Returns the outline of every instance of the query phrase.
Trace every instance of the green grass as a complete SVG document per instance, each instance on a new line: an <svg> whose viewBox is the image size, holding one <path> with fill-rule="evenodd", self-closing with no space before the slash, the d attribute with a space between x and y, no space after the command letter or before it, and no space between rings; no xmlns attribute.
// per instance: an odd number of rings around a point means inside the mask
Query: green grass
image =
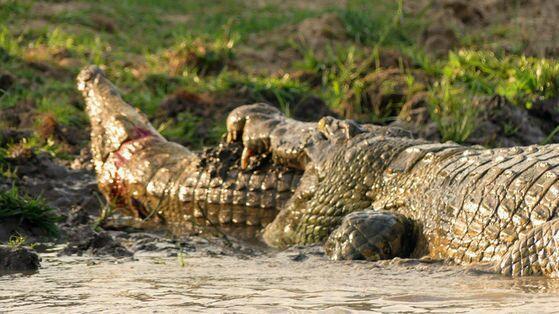
<svg viewBox="0 0 559 314"><path fill-rule="evenodd" d="M58 230L56 223L62 219L53 213L53 208L52 208L45 204L43 200L29 197L29 196L20 194L17 188L14 187L7 191L0 191L0 219L16 218L22 224L26 224L31 227L36 227L43 230L50 236L58 236Z"/></svg>
<svg viewBox="0 0 559 314"><path fill-rule="evenodd" d="M444 79L454 83L463 83L469 90L486 95L492 95L496 94L506 97L510 102L530 108L534 102L556 97L559 92L559 62L555 60L513 55L497 56L493 52L485 51L460 50L450 53L447 64L442 69Z"/></svg>
<svg viewBox="0 0 559 314"><path fill-rule="evenodd" d="M9 238L7 243L6 244L9 248L14 249L16 249L22 247L26 244L27 240L25 237L18 234L19 235L13 235Z"/></svg>
<svg viewBox="0 0 559 314"><path fill-rule="evenodd" d="M364 88L363 78L367 74L369 70L374 70L373 59L365 55L362 51L358 50L355 46L344 48L340 48L328 47L326 58L319 58L315 51L301 47L304 58L297 64L298 68L319 75L321 79L320 92L321 95L331 107L341 111L348 102L352 102L352 106L359 107L361 98L360 96ZM348 99L353 95L358 95L353 99Z"/></svg>
<svg viewBox="0 0 559 314"><path fill-rule="evenodd" d="M372 6L363 1L350 1L346 8L325 7L317 10L281 9L271 4L247 9L247 4L237 1L203 4L194 0L186 3L142 1L142 5L125 2L108 2L63 14L49 17L49 22L56 26L50 29L41 29L28 34L17 35L4 30L4 39L0 45L12 55L24 55L25 47L39 47L42 54L50 57L62 53L79 60L80 65L92 62L106 65L109 74L124 91L126 99L151 116L157 111L158 104L171 92L182 87L194 92L222 92L230 90L239 90L247 97L247 101L263 101L275 103L286 113L290 113L300 100L312 94L319 94L334 108L351 105L359 108L361 80L375 60L363 57L363 52L351 47L349 55L345 51L331 52L329 60L319 60L323 85L313 91L307 86L288 77L256 77L244 74L228 68L228 63L235 59L235 46L243 41L251 34L263 32L331 11L338 12L349 33L358 43L369 44L375 42L377 46L384 43L397 44L393 39L396 32L401 39L407 36L400 26L405 24L408 30L409 22L401 23L403 16L401 4L384 4L379 0ZM37 99L39 113L52 113L61 124L83 125L86 121L81 110L73 104L79 97L73 89L73 77L65 81L47 78L30 92L25 90L13 91L8 96L7 106L14 106L25 98ZM192 128L201 122L194 117L188 117L179 123L158 126L170 135L194 140ZM108 16L118 28L127 30L113 34L91 30L92 16L101 14ZM147 71L139 75L122 60L130 53L135 54L146 63ZM177 26L167 21L170 16L176 16L178 12L188 12L186 22ZM212 133L206 143L213 143L219 137ZM69 27L70 23L83 26L78 31ZM377 23L363 28L368 20ZM223 130L222 123L212 129ZM71 68L71 74L77 73L78 68ZM410 39L398 41L409 45ZM203 9L213 14L200 14ZM137 39L136 33L142 33L141 40ZM36 77L38 73L29 73L29 77ZM136 21L141 20L142 31ZM20 63L12 67L26 67ZM385 117L376 117L375 122Z"/></svg>
<svg viewBox="0 0 559 314"><path fill-rule="evenodd" d="M8 161L8 146L6 145L0 145L0 177L8 178L9 179L13 179L17 178L17 167L13 167ZM3 143L4 139L3 140L0 136L0 143L7 144L9 143Z"/></svg>
<svg viewBox="0 0 559 314"><path fill-rule="evenodd" d="M497 55L491 51L471 50L460 50L456 52L450 52L447 62L441 65L436 73L437 80L430 90L430 110L431 118L437 123L439 131L444 139L461 143L466 141L475 129L477 119L483 108L475 104L480 98L497 95L502 96L513 104L530 109L534 102L550 99L558 96L559 90L559 64L558 60L511 55ZM504 132L507 137L515 134L519 127L505 122ZM550 136L554 136L555 130Z"/></svg>
<svg viewBox="0 0 559 314"><path fill-rule="evenodd" d="M459 143L464 143L475 130L477 118L480 112L480 108L475 105L475 101L474 94L465 89L453 85L444 80L434 84L430 92L429 103L429 109L431 117L437 125L442 137L443 141L453 141Z"/></svg>
<svg viewBox="0 0 559 314"><path fill-rule="evenodd" d="M70 103L67 99L63 98L54 98L54 95L49 97L45 97L38 99L36 111L38 113L47 114L51 114L55 116L58 123L68 126L70 125L75 126L83 126L87 121L83 111L72 105ZM40 121L35 122L40 124Z"/></svg>
<svg viewBox="0 0 559 314"><path fill-rule="evenodd" d="M306 96L310 91L308 87L303 83L292 79L288 76L278 77L258 77L234 76L229 78L229 86L232 88L238 89L244 92L252 102L265 102L272 103L277 105L285 110L290 106L294 106Z"/></svg>
<svg viewBox="0 0 559 314"><path fill-rule="evenodd" d="M0 165L2 165L6 162L7 156L7 151L5 147L0 146Z"/></svg>
<svg viewBox="0 0 559 314"><path fill-rule="evenodd" d="M348 33L355 41L363 44L379 46L381 45L394 46L410 46L414 44L415 38L425 24L419 16L410 17L403 12L403 0L394 1L372 0L353 0L348 2L347 7L338 13L345 25Z"/></svg>
<svg viewBox="0 0 559 314"><path fill-rule="evenodd" d="M56 158L68 160L72 160L74 158L66 152L60 144L55 141L52 137L46 138L41 138L38 136L34 135L30 137L21 139L19 142L8 142L1 146L0 147L0 170L0 174L2 174L6 177L15 177L15 171L18 169L13 169L10 164L10 160L24 152L24 155L36 155L40 153L45 153Z"/></svg>
<svg viewBox="0 0 559 314"><path fill-rule="evenodd" d="M36 104L36 125L41 123L41 114L52 114L61 125L87 126L87 120L83 112L83 102L74 87L74 78L81 66L91 63L105 65L109 75L124 92L126 99L152 116L157 110L158 104L169 94L180 88L200 92L208 90L222 90L236 83L204 76L215 75L227 70L229 63L234 57L234 45L251 34L298 22L308 17L316 16L327 10L302 10L291 8L283 9L274 4L255 7L243 1L204 2L200 1L102 1L98 3L73 1L69 6L75 5L75 9L64 11L54 15L32 9L39 1L25 1L4 1L0 3L0 16L5 17L4 24L0 29L0 44L1 70L16 74L17 84L0 95L0 109L18 106L21 102L31 100ZM39 19L46 22L45 26L23 30L27 20ZM173 126L175 132L184 131L176 136L187 137L194 133L183 126ZM45 73L31 64L40 63L56 71ZM111 27L98 28L100 17L103 23ZM255 95L264 90L255 85ZM216 125L213 129L222 129L222 125ZM278 98L286 96L281 91ZM43 2L47 9L51 4ZM248 82L254 78L242 78ZM142 67L141 73L135 70Z"/></svg>
<svg viewBox="0 0 559 314"><path fill-rule="evenodd" d="M514 104L528 108L536 102L557 97L559 86L559 66L557 60L523 56L518 29L510 31L498 24L459 34L459 46L445 57L433 59L420 43L423 31L430 26L429 5L418 12L407 12L404 1L370 0L348 0L345 5L336 4L306 5L299 3L272 1L257 4L244 0L210 1L195 0L81 1L55 2L23 0L0 0L0 70L15 75L16 84L0 93L0 109L14 108L25 102L33 103L34 128L38 128L45 115L52 115L61 126L71 126L87 132L88 120L83 111L83 101L74 86L74 78L82 66L92 63L102 65L128 101L144 111L150 118L154 118L162 101L169 95L179 90L216 95L232 95L246 102L263 101L274 103L288 115L306 96L319 96L337 113L366 122L387 123L394 120L401 107L418 92L429 91L429 111L443 138L460 142L467 141L481 108L473 108L470 102L484 96L501 95ZM275 49L294 46L301 57L280 73L269 75L253 75L251 70L237 67L240 49L246 47L253 37L262 37L309 18L318 17L330 12L339 17L348 38L337 45L313 48L297 41L292 34L285 34L285 42L270 43ZM156 126L167 136L184 139L195 147L217 143L224 128L223 121L203 121L198 117L184 113L175 121L159 121ZM382 52L388 47L401 54L398 75L384 77L380 76L386 69L381 63ZM371 93L375 89L388 96L402 94L388 101L378 102ZM201 138L195 129L207 123L213 124L205 138ZM311 82L300 79L293 73L301 69L316 79ZM56 151L59 143L48 144L49 139L36 139L36 143ZM0 118L0 127L19 127L11 125ZM508 126L506 134L513 134L517 126ZM491 44L492 37L499 39L498 43Z"/></svg>
<svg viewBox="0 0 559 314"><path fill-rule="evenodd" d="M422 91L427 87L412 75L412 69L401 64L398 68L387 68L380 65L378 60L382 50L364 50L355 45L336 49L332 48L329 50L326 58L319 58L313 50L307 50L303 52L304 58L297 65L299 69L316 73L320 76L321 84L318 88L318 94L335 110L343 114L348 118L355 119L365 122L384 123L393 121L404 103L416 93ZM384 96L388 98L392 95L401 95L401 99L387 102L377 102L376 98ZM388 73L396 73L392 75Z"/></svg>
<svg viewBox="0 0 559 314"><path fill-rule="evenodd" d="M196 139L193 143L192 141L193 146L198 148L202 146L207 139L200 138L196 138L196 127L203 122L201 118L191 114L187 112L184 112L179 114L177 118L178 122L174 123L174 122L170 120L161 124L158 128L158 130L164 137L175 139L179 138ZM209 141L215 140L215 138L210 138Z"/></svg>

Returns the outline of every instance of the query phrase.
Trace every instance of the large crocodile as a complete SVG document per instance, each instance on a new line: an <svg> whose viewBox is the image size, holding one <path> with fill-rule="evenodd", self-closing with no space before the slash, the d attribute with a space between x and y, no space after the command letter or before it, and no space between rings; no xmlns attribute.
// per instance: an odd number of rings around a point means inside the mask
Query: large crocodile
<svg viewBox="0 0 559 314"><path fill-rule="evenodd" d="M325 243L326 252L334 259L365 259L370 260L427 255L463 264L480 263L497 272L514 276L533 275L559 276L559 222L557 210L559 203L559 145L552 145L491 149L463 146L453 143L435 143L413 138L400 130L357 123L326 117L315 123L304 123L284 117L277 109L265 104L246 105L235 109L227 119L227 141L206 158L167 141L151 126L145 117L122 100L116 89L97 67L88 67L78 75L78 88L83 92L92 125L92 150L100 188L113 204L131 209L142 217L157 217L172 229L189 230L205 225L265 227L262 237L267 244L280 248L296 244ZM225 163L221 151L230 152L241 142L242 150ZM270 156L257 167L251 166L251 160L262 155Z"/></svg>

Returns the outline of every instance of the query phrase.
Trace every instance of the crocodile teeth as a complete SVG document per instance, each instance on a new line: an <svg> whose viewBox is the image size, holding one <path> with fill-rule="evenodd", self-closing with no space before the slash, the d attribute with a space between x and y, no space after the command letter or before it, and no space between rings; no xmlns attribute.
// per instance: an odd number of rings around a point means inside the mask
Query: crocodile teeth
<svg viewBox="0 0 559 314"><path fill-rule="evenodd" d="M226 133L228 134L227 135L226 139L227 143L231 143L235 141L235 132L230 131Z"/></svg>
<svg viewBox="0 0 559 314"><path fill-rule="evenodd" d="M243 149L241 157L241 167L242 169L246 169L248 166L249 161L250 157L254 155L254 151L250 149L245 146Z"/></svg>

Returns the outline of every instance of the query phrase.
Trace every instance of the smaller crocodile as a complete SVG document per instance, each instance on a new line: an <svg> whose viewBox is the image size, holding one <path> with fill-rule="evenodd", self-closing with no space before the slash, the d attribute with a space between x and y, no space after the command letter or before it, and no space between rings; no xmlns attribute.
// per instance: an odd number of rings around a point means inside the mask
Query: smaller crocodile
<svg viewBox="0 0 559 314"><path fill-rule="evenodd" d="M171 228L194 230L197 224L264 228L263 240L271 246L280 248L300 244L325 243L326 252L334 259L362 259L373 260L426 255L463 264L480 263L497 272L514 276L534 275L559 276L559 222L557 210L559 206L559 145L487 149L479 146L467 147L452 143L436 143L413 138L405 131L325 117L316 123L306 123L287 118L272 106L261 104L242 106L232 111L227 120L227 141L206 158L165 140L149 123L145 117L122 100L115 88L97 67L88 67L78 75L78 88L83 92L92 125L92 151L101 190L112 203L131 209L142 218L155 216ZM230 150L236 144L243 144L227 163L219 152ZM250 164L255 158L262 161L259 168Z"/></svg>
<svg viewBox="0 0 559 314"><path fill-rule="evenodd" d="M87 110L91 123L91 148L99 187L106 198L121 213L132 216L144 226L163 224L173 233L179 234L217 230L245 239L256 238L262 227L270 223L292 195L304 171L272 163L269 157L247 158L241 168L242 145L238 143L223 144L201 153L195 153L180 145L167 141L154 129L145 116L122 100L117 90L105 77L98 67L88 67L81 72L78 78L78 87L86 98Z"/></svg>

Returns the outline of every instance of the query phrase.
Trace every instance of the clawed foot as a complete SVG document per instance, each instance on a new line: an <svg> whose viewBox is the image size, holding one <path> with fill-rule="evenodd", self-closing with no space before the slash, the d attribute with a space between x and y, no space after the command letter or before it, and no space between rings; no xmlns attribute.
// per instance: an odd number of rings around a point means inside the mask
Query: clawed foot
<svg viewBox="0 0 559 314"><path fill-rule="evenodd" d="M408 257L411 253L415 243L413 235L413 227L411 221L402 215L386 211L380 211L367 210L352 213L346 216L340 226L331 234L326 242L325 247L326 252L333 260L366 260L373 261L398 257Z"/></svg>
<svg viewBox="0 0 559 314"><path fill-rule="evenodd" d="M365 131L360 125L350 120L340 120L330 117L325 117L316 123L302 122L285 117L279 110L270 105L260 103L239 107L231 112L227 119L227 142L242 141L244 147L241 164L244 169L248 164L248 159L255 154L271 153L276 162L299 169L305 169L306 165L323 154L325 149L333 143L345 140Z"/></svg>

